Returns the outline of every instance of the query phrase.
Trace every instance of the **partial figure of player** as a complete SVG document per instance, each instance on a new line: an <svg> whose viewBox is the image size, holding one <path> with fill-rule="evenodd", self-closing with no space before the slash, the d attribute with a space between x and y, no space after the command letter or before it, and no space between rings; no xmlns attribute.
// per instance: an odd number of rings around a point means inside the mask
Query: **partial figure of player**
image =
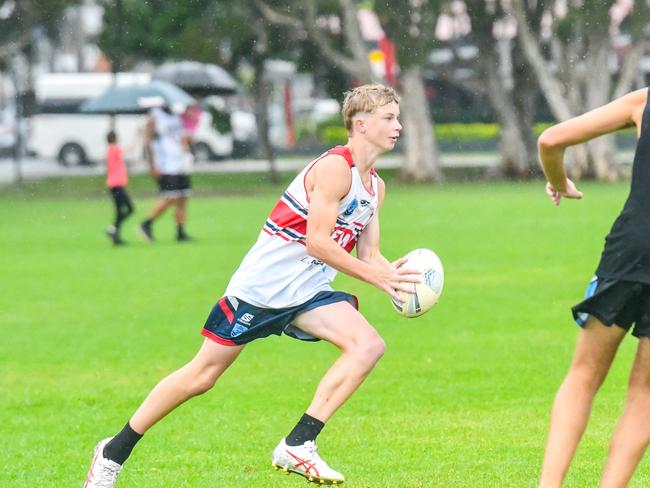
<svg viewBox="0 0 650 488"><path fill-rule="evenodd" d="M124 161L123 152L117 141L117 137L115 132L111 130L107 135L106 168L106 184L110 192L114 202L115 210L115 217L114 224L107 227L106 233L114 245L124 245L120 233L122 222L133 213L134 208L126 188L128 181L128 172Z"/></svg>
<svg viewBox="0 0 650 488"><path fill-rule="evenodd" d="M175 211L174 216L177 228L176 238L178 242L186 242L191 240L186 231L187 206L188 200L191 195L191 179L186 163L189 149L187 146L188 140L184 131L183 121L180 114L187 108L165 106L152 108L149 114L145 131L145 150L150 173L157 182L159 187L159 199L156 203L146 219L140 225L140 231L147 241L154 241L153 224L170 207L174 207Z"/></svg>
<svg viewBox="0 0 650 488"><path fill-rule="evenodd" d="M620 343L628 330L639 339L637 352L630 374L627 403L613 435L600 488L625 487L631 478L650 441L650 123L650 110L647 103L647 88L630 93L608 104L549 128L539 137L539 156L548 181L546 191L553 203L559 205L562 198L579 199L583 195L566 175L563 163L565 148L623 128L636 126L638 141L633 166L630 194L621 213L614 223L608 236L594 277L588 285L585 299L573 307L573 316L582 328L571 366L556 396L552 411L550 429L539 486L545 488L560 487L587 424L594 396L605 379Z"/></svg>
<svg viewBox="0 0 650 488"><path fill-rule="evenodd" d="M183 402L210 389L250 341L274 334L310 341L325 340L339 348L341 354L322 379L306 412L286 437L282 438L272 454L272 463L276 468L297 473L314 482L332 484L344 482L344 476L328 466L318 453L315 440L327 421L360 385L384 353L384 342L378 333L359 312L356 297L333 289L330 284L338 270L375 286L400 302L399 290L409 292L419 280L419 271L403 268L404 257L391 264L380 252L379 210L384 197L384 184L372 167L378 157L395 146L400 133L398 97L392 89L379 85L363 85L346 94L342 111L349 137L347 144L333 148L310 163L291 183L271 212L256 242L232 277L224 295L214 306L202 330L205 339L198 353L188 364L164 379L155 387L120 433L98 443L85 487L111 487L136 443L148 429ZM356 258L351 253L356 244Z"/></svg>

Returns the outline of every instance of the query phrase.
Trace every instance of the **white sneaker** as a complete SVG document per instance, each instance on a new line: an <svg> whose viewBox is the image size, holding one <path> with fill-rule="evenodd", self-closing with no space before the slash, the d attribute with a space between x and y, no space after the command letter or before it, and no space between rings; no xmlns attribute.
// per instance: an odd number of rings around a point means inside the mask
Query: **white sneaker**
<svg viewBox="0 0 650 488"><path fill-rule="evenodd" d="M93 460L85 482L82 488L113 488L116 482L117 477L123 466L103 456L103 450L105 446L113 437L109 437L99 442L95 448Z"/></svg>
<svg viewBox="0 0 650 488"><path fill-rule="evenodd" d="M272 459L272 464L275 469L280 469L288 474L292 472L302 475L309 481L322 484L337 484L345 482L344 476L340 473L330 468L325 461L321 459L317 452L317 447L313 441L308 441L299 446L288 446L283 438L273 452Z"/></svg>

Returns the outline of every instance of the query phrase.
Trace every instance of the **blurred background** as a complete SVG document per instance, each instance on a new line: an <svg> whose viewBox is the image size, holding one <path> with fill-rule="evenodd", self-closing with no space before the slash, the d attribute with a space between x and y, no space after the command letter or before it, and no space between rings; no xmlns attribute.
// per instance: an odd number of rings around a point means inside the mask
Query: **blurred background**
<svg viewBox="0 0 650 488"><path fill-rule="evenodd" d="M267 170L274 181L278 171L304 163L310 156L347 139L339 112L343 92L355 85L375 81L395 86L402 98L403 136L396 151L380 163L398 169L402 179L409 181L441 181L448 175L526 179L539 176L535 139L546 126L600 105L632 89L646 86L649 69L647 0L590 1L445 0L390 2L386 0L185 0L0 0L0 181L5 184L48 175L92 174L101 171L107 128L115 128L135 172L144 167L141 143L145 109L115 106L102 112L87 112L82 105L116 86L149 85L154 79L174 83L196 100L196 128L193 146L198 171ZM575 149L569 156L572 177L613 181L627 176L635 143L634 131L624 131Z"/></svg>

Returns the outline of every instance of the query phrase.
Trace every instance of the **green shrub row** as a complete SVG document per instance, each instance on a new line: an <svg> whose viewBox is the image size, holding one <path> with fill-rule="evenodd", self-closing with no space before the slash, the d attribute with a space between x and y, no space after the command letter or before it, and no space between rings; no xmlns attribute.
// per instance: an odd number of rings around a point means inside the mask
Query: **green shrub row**
<svg viewBox="0 0 650 488"><path fill-rule="evenodd" d="M495 123L470 123L468 124L458 123L435 124L435 133L438 143L443 144L484 143L496 141L500 136L500 126ZM333 121L328 120L329 123L323 124L317 127L317 139L322 145L329 146L339 144L344 144L347 140L347 131L342 125L342 120L337 124L332 124ZM534 133L537 138L552 123L537 123L534 127ZM620 136L624 138L634 138L634 129L621 131Z"/></svg>

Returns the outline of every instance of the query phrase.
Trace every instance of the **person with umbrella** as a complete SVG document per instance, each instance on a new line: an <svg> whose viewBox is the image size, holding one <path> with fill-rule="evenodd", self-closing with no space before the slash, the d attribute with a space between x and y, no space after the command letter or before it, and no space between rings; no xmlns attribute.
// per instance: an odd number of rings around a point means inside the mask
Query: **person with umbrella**
<svg viewBox="0 0 650 488"><path fill-rule="evenodd" d="M187 166L188 142L184 136L183 122L180 115L186 108L196 102L191 96L173 84L158 79L150 82L125 85L115 85L99 96L84 102L81 107L81 111L87 113L119 114L140 113L150 110L145 132L145 149L151 173L158 183L161 197L154 207L145 221L141 223L140 229L147 240L153 241L152 223L171 206L175 207L175 215L177 226L177 241L182 242L190 240L185 231L187 199L191 192L191 185Z"/></svg>
<svg viewBox="0 0 650 488"><path fill-rule="evenodd" d="M154 241L153 224L156 219L165 213L169 207L174 207L177 230L176 238L178 242L185 242L191 240L185 231L187 202L191 192L191 183L186 161L189 151L189 142L184 134L183 121L180 114L184 112L187 106L183 104L170 105L161 99L161 105L151 109L147 122L145 132L145 147L150 173L158 182L160 198L156 203L145 221L140 224L140 229L144 237L149 241Z"/></svg>

